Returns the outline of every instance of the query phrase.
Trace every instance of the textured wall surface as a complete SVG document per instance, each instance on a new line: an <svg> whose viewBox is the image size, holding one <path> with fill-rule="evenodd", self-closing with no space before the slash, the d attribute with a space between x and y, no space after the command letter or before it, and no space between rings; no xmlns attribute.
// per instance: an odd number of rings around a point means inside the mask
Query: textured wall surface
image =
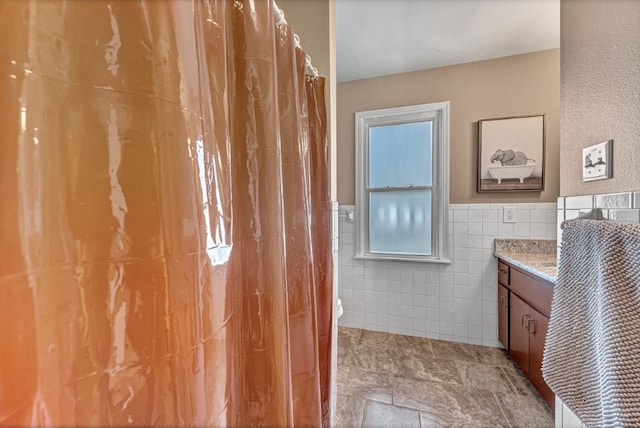
<svg viewBox="0 0 640 428"><path fill-rule="evenodd" d="M561 7L561 114L560 194L565 196L574 195L608 193L640 189L640 176L638 172L640 163L640 48L640 0L562 0ZM586 183L582 183L582 148L613 138L614 162L612 179Z"/></svg>
<svg viewBox="0 0 640 428"><path fill-rule="evenodd" d="M305 52L311 56L313 65L318 68L318 72L328 79L330 76L331 67L330 48L330 0L315 0L310 2L295 0L277 0L278 7L282 9L285 14L286 21L293 27L300 38Z"/></svg>
<svg viewBox="0 0 640 428"><path fill-rule="evenodd" d="M560 54L558 49L546 51L375 78L342 83L338 84L338 198L340 204L353 204L355 187L354 112L443 101L450 101L450 144L451 162L450 203L474 203L555 202L559 192L559 160ZM477 167L477 121L482 119L546 113L545 191L525 193L476 193Z"/></svg>
<svg viewBox="0 0 640 428"><path fill-rule="evenodd" d="M335 48L335 0L315 0L311 1L289 0L278 0L276 5L284 11L286 20L295 30L296 34L300 37L302 46L307 54L311 56L313 65L318 69L319 74L326 78L326 91L328 126L328 131L330 146L331 194L332 201L337 199L337 167L336 136L336 71Z"/></svg>

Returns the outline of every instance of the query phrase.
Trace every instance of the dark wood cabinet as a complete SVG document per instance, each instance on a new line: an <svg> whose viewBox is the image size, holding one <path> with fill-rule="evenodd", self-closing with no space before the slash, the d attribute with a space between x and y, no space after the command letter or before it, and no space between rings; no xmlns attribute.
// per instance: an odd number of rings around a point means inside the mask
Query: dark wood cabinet
<svg viewBox="0 0 640 428"><path fill-rule="evenodd" d="M510 266L505 263L501 261L498 261L498 281L499 283L505 285L503 286L508 286L510 282L509 280Z"/></svg>
<svg viewBox="0 0 640 428"><path fill-rule="evenodd" d="M498 338L508 352L510 346L509 343L509 304L510 292L508 288L509 284L509 280L510 266L499 260L498 263Z"/></svg>
<svg viewBox="0 0 640 428"><path fill-rule="evenodd" d="M530 316L528 321L529 333L529 378L532 384L540 393L547 403L553 408L554 398L554 394L547 385L542 375L542 364L545 341L548 329L549 319L531 307L529 314Z"/></svg>
<svg viewBox="0 0 640 428"><path fill-rule="evenodd" d="M529 378L529 333L525 323L528 322L529 310L530 306L516 295L512 293L510 301L510 320L509 324L510 328L510 348L509 352L511 356L527 378Z"/></svg>
<svg viewBox="0 0 640 428"><path fill-rule="evenodd" d="M547 334L553 289L553 284L499 260L498 265L498 331L499 339L523 373L528 378L552 409L554 408L554 395L545 382L542 376L542 363L545 340Z"/></svg>
<svg viewBox="0 0 640 428"><path fill-rule="evenodd" d="M504 285L498 284L498 339L508 351L510 347L509 342L509 291Z"/></svg>

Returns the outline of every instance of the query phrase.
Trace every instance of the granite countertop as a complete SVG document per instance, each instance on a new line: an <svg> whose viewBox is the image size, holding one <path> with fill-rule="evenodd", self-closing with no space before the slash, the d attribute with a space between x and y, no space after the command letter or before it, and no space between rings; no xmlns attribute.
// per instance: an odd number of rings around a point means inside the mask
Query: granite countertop
<svg viewBox="0 0 640 428"><path fill-rule="evenodd" d="M555 283L557 279L557 265L556 240L516 239L496 239L494 255L498 258L513 265L549 281Z"/></svg>

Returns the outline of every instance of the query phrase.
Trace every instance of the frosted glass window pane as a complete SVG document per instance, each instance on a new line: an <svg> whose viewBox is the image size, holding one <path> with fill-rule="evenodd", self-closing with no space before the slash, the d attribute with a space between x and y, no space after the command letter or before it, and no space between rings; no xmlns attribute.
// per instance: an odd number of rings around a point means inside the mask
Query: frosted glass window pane
<svg viewBox="0 0 640 428"><path fill-rule="evenodd" d="M381 253L427 255L431 255L431 190L414 190L407 191L371 192L370 197L370 207L369 214L370 220L369 249L370 253Z"/></svg>
<svg viewBox="0 0 640 428"><path fill-rule="evenodd" d="M396 186L403 187L408 185L421 186L430 186L432 182L432 122L420 122L376 127L369 128L369 187L380 188L387 186Z"/></svg>

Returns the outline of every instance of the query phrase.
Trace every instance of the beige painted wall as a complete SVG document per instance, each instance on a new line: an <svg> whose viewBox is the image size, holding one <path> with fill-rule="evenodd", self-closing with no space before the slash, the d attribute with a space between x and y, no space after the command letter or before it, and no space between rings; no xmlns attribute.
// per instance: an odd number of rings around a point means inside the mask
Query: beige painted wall
<svg viewBox="0 0 640 428"><path fill-rule="evenodd" d="M640 189L640 0L561 0L561 154L561 183L560 192L562 196L619 192ZM613 179L582 183L582 148L609 139L614 139Z"/></svg>
<svg viewBox="0 0 640 428"><path fill-rule="evenodd" d="M292 0L276 0L277 5L284 11L286 20L300 37L302 46L307 53L312 57L312 62L322 76L329 76L331 64L330 63L330 46L329 27L330 15L329 0L314 0L310 1Z"/></svg>
<svg viewBox="0 0 640 428"><path fill-rule="evenodd" d="M330 147L330 160L331 200L337 200L337 173L336 128L336 63L335 40L335 0L276 0L278 7L284 11L286 20L292 27L301 40L301 45L307 54L311 56L313 65L317 68L320 75L326 77L326 94L328 121L328 135Z"/></svg>
<svg viewBox="0 0 640 428"><path fill-rule="evenodd" d="M360 111L450 100L450 141L451 155L450 184L450 203L554 202L559 194L559 146L560 60L559 49L546 51L375 78L339 83L337 96L338 118L338 201L343 204L354 204L355 182L355 140L354 113ZM500 193L477 193L477 121L481 119L546 113L545 192Z"/></svg>

